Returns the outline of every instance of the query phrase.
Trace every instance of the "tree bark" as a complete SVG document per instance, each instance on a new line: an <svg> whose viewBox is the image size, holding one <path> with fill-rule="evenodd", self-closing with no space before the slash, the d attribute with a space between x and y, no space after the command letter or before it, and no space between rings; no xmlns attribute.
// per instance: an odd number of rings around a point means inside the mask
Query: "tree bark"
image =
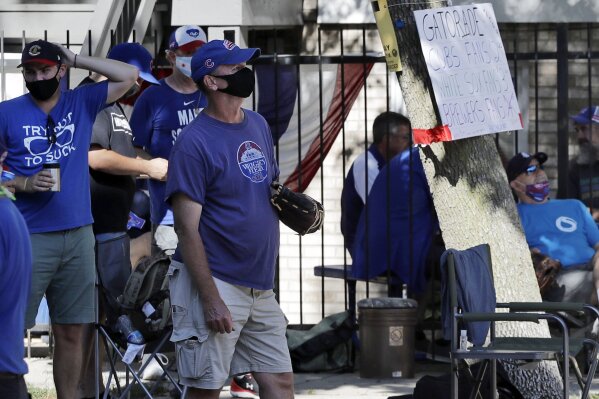
<svg viewBox="0 0 599 399"><path fill-rule="evenodd" d="M519 301L540 301L541 299L528 248L508 182L493 137L488 135L451 142L437 143L422 147L420 153L447 248L464 249L483 243L489 243L491 247L494 279L498 302ZM405 23L405 27L396 30L403 70L398 77L412 126L421 129L429 129L442 125L434 99L432 87L420 45L416 24L412 11L431 8L431 3L442 8L447 5L445 1L413 0L409 4L402 4L402 0L388 0L389 8L393 22L400 20ZM513 384L528 398L547 398L560 397L562 392L561 376L555 362L543 362L531 371L522 370L508 363L504 363ZM546 324L522 323L498 323L497 336L550 337L549 330Z"/></svg>

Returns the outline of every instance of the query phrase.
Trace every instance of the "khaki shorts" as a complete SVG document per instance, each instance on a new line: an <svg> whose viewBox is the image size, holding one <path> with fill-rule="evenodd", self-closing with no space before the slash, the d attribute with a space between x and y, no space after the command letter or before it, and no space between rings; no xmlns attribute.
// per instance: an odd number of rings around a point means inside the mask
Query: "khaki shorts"
<svg viewBox="0 0 599 399"><path fill-rule="evenodd" d="M55 232L30 234L32 248L33 262L31 288L27 309L25 323L28 329L34 326L38 308L44 293L47 299L51 322L58 324L81 324L94 322L95 318L94 303L95 268L94 237L91 225Z"/></svg>
<svg viewBox="0 0 599 399"><path fill-rule="evenodd" d="M250 372L279 373L292 372L291 363L285 334L287 325L287 321L278 303L272 290L258 290L230 284L214 278L214 280L221 297L230 310L234 324L234 331L228 334L222 334L209 330L205 322L202 308L197 291L184 265L174 260L169 269L169 284L173 314L173 333L171 340L176 343L176 349L179 378L182 385L203 389L221 389L229 376Z"/></svg>

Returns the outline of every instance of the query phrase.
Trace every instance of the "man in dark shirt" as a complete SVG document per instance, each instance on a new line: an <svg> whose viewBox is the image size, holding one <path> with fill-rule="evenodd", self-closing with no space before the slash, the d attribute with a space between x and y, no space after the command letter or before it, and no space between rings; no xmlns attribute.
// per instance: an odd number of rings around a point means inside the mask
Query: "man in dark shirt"
<svg viewBox="0 0 599 399"><path fill-rule="evenodd" d="M161 158L146 160L137 157L132 142L132 133L128 121L120 104L116 102L101 111L94 122L89 154L91 201L92 213L94 220L93 229L96 241L96 250L97 268L101 285L105 291L108 301L115 300L123 291L131 270L129 238L127 234L127 225L130 211L136 189L134 176L145 175L157 180L165 180L168 162ZM140 43L123 43L113 47L106 57L138 67L140 79L155 84L159 83L151 74L152 56ZM94 376L94 327L90 324L86 331L85 347L89 348L84 364L80 385L81 397L95 397ZM106 78L97 74L93 74L81 84L98 82ZM122 97L127 97L138 93L140 85L139 81Z"/></svg>

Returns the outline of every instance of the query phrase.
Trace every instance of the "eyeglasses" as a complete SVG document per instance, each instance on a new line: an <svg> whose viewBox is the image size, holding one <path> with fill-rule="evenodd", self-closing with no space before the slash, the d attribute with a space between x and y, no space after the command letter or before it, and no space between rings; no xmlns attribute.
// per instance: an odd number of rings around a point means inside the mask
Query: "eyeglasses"
<svg viewBox="0 0 599 399"><path fill-rule="evenodd" d="M57 140L57 137L55 131L56 126L55 123L50 115L48 115L46 126L46 137L50 145L55 144Z"/></svg>
<svg viewBox="0 0 599 399"><path fill-rule="evenodd" d="M52 134L48 134L47 130L46 136L38 135L31 136L24 139L24 145L31 155L36 156L41 156L48 153L53 149L67 147L71 145L74 135L74 124L69 124L71 125L61 126L52 130ZM55 140L55 144L49 144L51 140Z"/></svg>
<svg viewBox="0 0 599 399"><path fill-rule="evenodd" d="M543 166L541 165L531 165L527 167L526 171L527 175L531 175L535 173L539 170L543 170Z"/></svg>

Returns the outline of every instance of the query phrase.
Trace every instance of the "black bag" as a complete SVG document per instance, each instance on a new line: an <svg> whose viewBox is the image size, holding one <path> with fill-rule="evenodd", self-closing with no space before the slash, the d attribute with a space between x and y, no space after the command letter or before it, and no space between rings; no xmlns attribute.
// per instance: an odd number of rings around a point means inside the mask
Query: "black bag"
<svg viewBox="0 0 599 399"><path fill-rule="evenodd" d="M413 399L451 399L451 374L444 374L439 376L435 376L425 375L417 381L414 391ZM459 372L458 391L458 398L469 398L472 390L475 385L475 377L484 363L476 363L476 364ZM508 379L507 374L500 362L497 362L497 389L499 399L523 399L522 395L511 383ZM489 374L490 370L490 365L488 365L481 384L480 395L475 397L485 399L493 397L489 394L490 380Z"/></svg>
<svg viewBox="0 0 599 399"><path fill-rule="evenodd" d="M334 314L326 317L317 324L308 330L296 330L289 327L286 334L294 372L341 371L353 371L353 350L352 337L357 328L356 323L346 310L345 312Z"/></svg>
<svg viewBox="0 0 599 399"><path fill-rule="evenodd" d="M170 256L162 253L140 259L128 280L123 293L119 298L122 308L130 317L134 325L146 339L154 339L161 336L165 328L172 326L170 301L167 272L170 264Z"/></svg>

